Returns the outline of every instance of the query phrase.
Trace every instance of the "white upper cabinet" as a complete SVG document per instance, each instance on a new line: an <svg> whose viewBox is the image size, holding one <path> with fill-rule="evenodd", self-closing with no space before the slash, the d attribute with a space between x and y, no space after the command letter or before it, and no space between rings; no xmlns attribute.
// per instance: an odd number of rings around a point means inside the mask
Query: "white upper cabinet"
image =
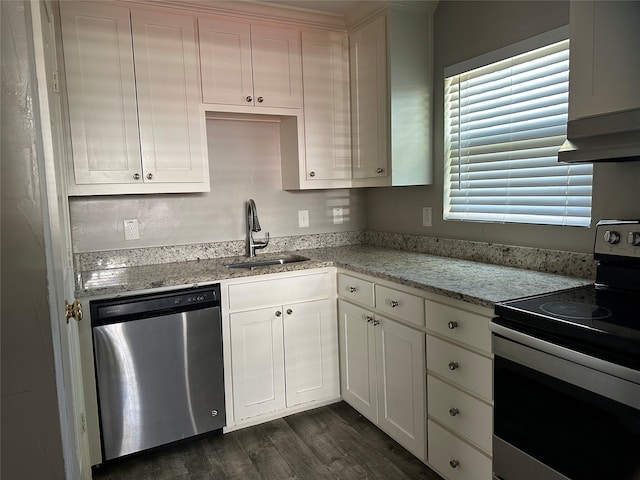
<svg viewBox="0 0 640 480"><path fill-rule="evenodd" d="M142 163L145 181L170 182L184 183L201 181L205 173L201 129L203 118L199 105L195 27L193 18L154 12L132 10L133 42L134 46Z"/></svg>
<svg viewBox="0 0 640 480"><path fill-rule="evenodd" d="M208 161L204 141L204 115L200 112L194 20L190 17L143 10L139 11L104 3L60 2L72 149L69 192L73 195L209 191Z"/></svg>
<svg viewBox="0 0 640 480"><path fill-rule="evenodd" d="M423 185L432 183L431 121L432 77L432 40L431 15L428 11L391 8L383 15L350 33L350 53L352 120L353 186L384 186Z"/></svg>
<svg viewBox="0 0 640 480"><path fill-rule="evenodd" d="M390 183L388 147L388 127L387 82L385 17L381 16L374 21L355 31L350 36L351 86L352 112L352 170L354 179L369 179L368 185L386 185Z"/></svg>
<svg viewBox="0 0 640 480"><path fill-rule="evenodd" d="M351 158L349 92L348 41L346 33L323 31L302 31L303 90L304 94L303 106L304 142L299 142L304 150L299 156L283 157L283 189L339 188L348 188L351 184ZM285 162L288 157L292 160L290 165Z"/></svg>
<svg viewBox="0 0 640 480"><path fill-rule="evenodd" d="M209 104L256 107L302 108L302 77L300 32L294 29L281 28L238 22L215 18L199 18L200 53L203 102ZM219 107L214 110L225 111L225 107Z"/></svg>
<svg viewBox="0 0 640 480"><path fill-rule="evenodd" d="M116 184L135 183L134 175L141 175L141 166L131 29L129 9L97 3L84 3L60 2L73 157L73 167L76 184L88 184L111 183Z"/></svg>
<svg viewBox="0 0 640 480"><path fill-rule="evenodd" d="M637 49L640 44L640 3L636 1L623 2L573 1L570 5L570 27L571 31L570 68L569 120L640 108L640 57L637 53Z"/></svg>

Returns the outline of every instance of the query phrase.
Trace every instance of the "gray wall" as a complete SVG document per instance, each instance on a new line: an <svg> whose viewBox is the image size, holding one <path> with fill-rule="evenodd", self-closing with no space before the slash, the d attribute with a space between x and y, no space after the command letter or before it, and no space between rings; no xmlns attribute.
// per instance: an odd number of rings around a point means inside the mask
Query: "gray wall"
<svg viewBox="0 0 640 480"><path fill-rule="evenodd" d="M255 198L263 231L269 231L272 237L359 230L364 229L363 190L335 190L290 192L282 191L278 126L274 123L217 119L207 121L211 192L199 194L178 194L99 197L79 197L71 200L70 206L74 252L80 252L238 240L245 239L244 201ZM140 240L124 241L123 220L135 218L140 221ZM298 228L298 209L309 210L310 228ZM333 206L343 207L345 219L343 224L333 224L332 211Z"/></svg>
<svg viewBox="0 0 640 480"><path fill-rule="evenodd" d="M593 246L594 228L478 223L442 220L444 159L443 154L443 103L444 67L451 65L569 23L569 2L541 1L441 1L436 8L434 19L434 148L433 152L434 170L434 182L433 186L371 189L367 191L367 227L372 230L500 243L589 253ZM594 169L594 186L592 216L593 222L603 218L640 218L640 203L633 201L640 181L640 162L635 163L596 165ZM433 206L433 228L422 227L422 206Z"/></svg>
<svg viewBox="0 0 640 480"><path fill-rule="evenodd" d="M2 1L0 5L2 21L1 36L1 67L2 71L1 110L2 119L1 212L1 365L1 466L0 477L4 479L64 479L64 470L55 377L51 327L47 294L47 278L44 241L44 226L38 158L36 147L36 128L33 107L33 59L26 21L25 1Z"/></svg>

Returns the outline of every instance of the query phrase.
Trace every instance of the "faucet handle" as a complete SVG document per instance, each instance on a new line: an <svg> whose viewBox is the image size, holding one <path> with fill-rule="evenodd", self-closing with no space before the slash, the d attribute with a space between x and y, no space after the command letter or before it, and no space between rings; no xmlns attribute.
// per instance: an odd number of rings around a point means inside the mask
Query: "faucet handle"
<svg viewBox="0 0 640 480"><path fill-rule="evenodd" d="M255 240L253 241L256 249L260 249L264 248L268 245L270 237L268 232L266 232L265 237L263 240Z"/></svg>

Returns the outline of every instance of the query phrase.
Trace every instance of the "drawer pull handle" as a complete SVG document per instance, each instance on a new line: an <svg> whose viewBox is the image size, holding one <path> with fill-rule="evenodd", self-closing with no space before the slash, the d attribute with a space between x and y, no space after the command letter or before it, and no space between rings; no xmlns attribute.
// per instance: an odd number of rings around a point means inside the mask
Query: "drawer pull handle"
<svg viewBox="0 0 640 480"><path fill-rule="evenodd" d="M357 290L357 288L353 286L349 287L349 292L351 293L355 293Z"/></svg>
<svg viewBox="0 0 640 480"><path fill-rule="evenodd" d="M374 322L372 321L374 320L373 317L369 316L366 316L365 318L367 322L368 323Z"/></svg>
<svg viewBox="0 0 640 480"><path fill-rule="evenodd" d="M456 469L460 464L460 462L456 459L451 459L449 462L450 467Z"/></svg>
<svg viewBox="0 0 640 480"><path fill-rule="evenodd" d="M391 300L389 303L389 304L391 308L395 308L399 306L399 302L394 300Z"/></svg>
<svg viewBox="0 0 640 480"><path fill-rule="evenodd" d="M453 371L459 368L459 364L456 362L450 362L448 365L449 369L452 371Z"/></svg>
<svg viewBox="0 0 640 480"><path fill-rule="evenodd" d="M450 416L454 417L458 415L460 412L458 408L453 407L449 409L449 412Z"/></svg>
<svg viewBox="0 0 640 480"><path fill-rule="evenodd" d="M458 323L454 321L449 321L447 325L448 325L448 328L452 330L458 327Z"/></svg>
<svg viewBox="0 0 640 480"><path fill-rule="evenodd" d="M275 313L276 317L280 317L282 314L282 312L280 311L276 311Z"/></svg>

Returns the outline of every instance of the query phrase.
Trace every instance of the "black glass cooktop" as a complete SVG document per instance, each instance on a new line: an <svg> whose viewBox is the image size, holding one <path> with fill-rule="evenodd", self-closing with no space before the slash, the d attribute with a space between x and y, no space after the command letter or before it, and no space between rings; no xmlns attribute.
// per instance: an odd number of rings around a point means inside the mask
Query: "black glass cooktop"
<svg viewBox="0 0 640 480"><path fill-rule="evenodd" d="M495 313L500 317L493 320L497 324L616 363L638 369L640 365L640 293L632 292L594 285L589 285L578 288L554 293L528 297L496 304Z"/></svg>

